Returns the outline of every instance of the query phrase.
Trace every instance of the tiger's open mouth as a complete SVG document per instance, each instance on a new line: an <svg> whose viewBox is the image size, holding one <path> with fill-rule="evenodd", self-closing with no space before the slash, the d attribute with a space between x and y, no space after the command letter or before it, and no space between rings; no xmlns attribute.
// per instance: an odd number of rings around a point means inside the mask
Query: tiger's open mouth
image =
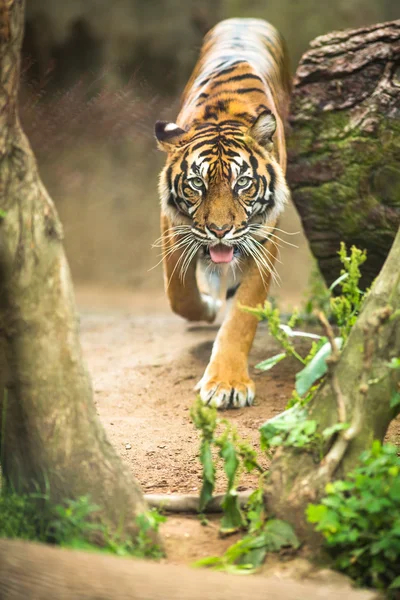
<svg viewBox="0 0 400 600"><path fill-rule="evenodd" d="M206 246L204 249L205 256L209 256L214 264L220 264L229 263L236 257L240 254L240 249L236 246L230 246L220 243L213 246Z"/></svg>

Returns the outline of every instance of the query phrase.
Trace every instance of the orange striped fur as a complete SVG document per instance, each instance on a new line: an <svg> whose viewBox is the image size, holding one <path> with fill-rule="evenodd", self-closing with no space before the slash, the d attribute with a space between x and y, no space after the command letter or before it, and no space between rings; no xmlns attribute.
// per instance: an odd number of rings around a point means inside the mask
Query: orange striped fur
<svg viewBox="0 0 400 600"><path fill-rule="evenodd" d="M238 303L254 306L265 301L277 251L273 231L290 193L285 180L286 156L284 125L288 110L290 87L290 73L285 44L276 29L265 21L253 19L230 19L220 23L205 36L199 60L183 94L181 109L176 123L156 122L156 135L159 147L167 152L167 162L160 176L161 220L166 289L173 310L189 320L213 321L219 307L218 280L228 280L240 270L240 283L233 304L217 336L209 364L198 386L202 400L221 408L245 406L253 402L255 391L248 374L247 358L256 330L256 319L240 310ZM198 269L212 273L208 293L200 290Z"/></svg>

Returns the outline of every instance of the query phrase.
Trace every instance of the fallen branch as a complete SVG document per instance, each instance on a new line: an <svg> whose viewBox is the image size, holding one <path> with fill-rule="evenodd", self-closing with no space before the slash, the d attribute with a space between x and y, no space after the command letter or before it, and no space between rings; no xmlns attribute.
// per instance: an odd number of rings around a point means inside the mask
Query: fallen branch
<svg viewBox="0 0 400 600"><path fill-rule="evenodd" d="M150 507L155 508L164 512L177 513L199 513L200 496L193 495L175 494L171 495L165 494L147 494L145 499ZM208 503L203 513L222 513L222 503L224 495L215 495ZM255 490L247 490L243 492L238 492L238 500L241 507L245 507L250 496Z"/></svg>

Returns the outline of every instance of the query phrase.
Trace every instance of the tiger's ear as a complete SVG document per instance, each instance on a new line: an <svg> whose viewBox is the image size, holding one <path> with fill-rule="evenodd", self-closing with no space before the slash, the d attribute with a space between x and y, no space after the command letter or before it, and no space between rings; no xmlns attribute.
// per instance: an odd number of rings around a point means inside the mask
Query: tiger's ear
<svg viewBox="0 0 400 600"><path fill-rule="evenodd" d="M256 142L262 146L269 146L272 142L272 137L276 130L276 120L274 114L269 110L267 109L261 113L248 131L248 135L252 137Z"/></svg>
<svg viewBox="0 0 400 600"><path fill-rule="evenodd" d="M183 136L186 135L186 131L181 128L176 124L171 122L161 121L157 121L155 125L155 135L158 143L158 147L162 150L166 151L171 150L173 146L178 144L182 139Z"/></svg>

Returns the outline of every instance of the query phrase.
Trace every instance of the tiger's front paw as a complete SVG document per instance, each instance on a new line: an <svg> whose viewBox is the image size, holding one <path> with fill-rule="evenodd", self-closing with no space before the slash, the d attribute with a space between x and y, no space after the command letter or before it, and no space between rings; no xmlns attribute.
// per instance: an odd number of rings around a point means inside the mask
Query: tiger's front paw
<svg viewBox="0 0 400 600"><path fill-rule="evenodd" d="M217 409L240 408L252 405L255 397L255 387L254 383L248 376L246 372L240 373L234 373L227 371L214 372L210 365L207 369L203 377L194 389L199 392L202 402L207 405L216 407Z"/></svg>

